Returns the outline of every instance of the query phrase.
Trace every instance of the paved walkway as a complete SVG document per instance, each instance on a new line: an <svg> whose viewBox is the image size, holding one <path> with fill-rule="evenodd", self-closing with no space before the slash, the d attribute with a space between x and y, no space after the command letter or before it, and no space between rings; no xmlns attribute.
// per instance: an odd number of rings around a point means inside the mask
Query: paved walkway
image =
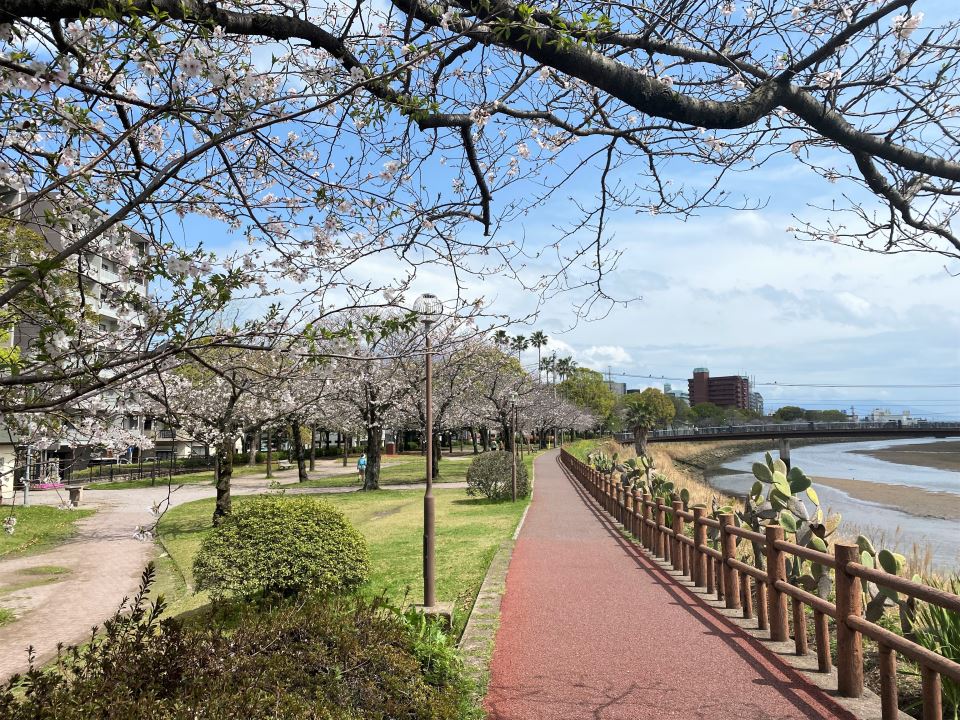
<svg viewBox="0 0 960 720"><path fill-rule="evenodd" d="M148 508L167 497L167 486L159 484L152 488L117 490L86 490L82 507L97 508L96 514L77 522L78 532L71 540L44 553L0 560L0 605L16 612L16 619L0 628L0 685L11 674L27 668L27 648L32 645L40 662L55 656L57 642L76 643L87 638L92 627L100 624L114 613L122 600L136 590L143 568L156 552L155 543L136 540L133 536L137 525L150 525L153 520ZM296 470L275 473L273 481L268 481L263 474L234 476L231 487L233 496L264 493L274 481L285 487L297 483ZM215 497L215 488L210 484L182 485L169 496L171 507L195 500ZM355 485L325 488L286 487L288 494L322 494L357 491L359 487ZM317 461L317 470L310 474L311 479L344 474L344 468L336 461ZM53 490L31 493L31 504L59 505L60 497ZM31 567L56 566L70 571L60 576L40 576L30 574ZM383 489L423 490L424 484L384 485ZM464 488L466 483L442 483L438 488ZM39 585L46 578L54 581Z"/></svg>
<svg viewBox="0 0 960 720"><path fill-rule="evenodd" d="M536 459L536 494L515 548L508 575L486 703L490 720L638 720L646 718L739 718L761 720L811 718L853 718L755 640L709 608L626 541L559 464L557 452Z"/></svg>

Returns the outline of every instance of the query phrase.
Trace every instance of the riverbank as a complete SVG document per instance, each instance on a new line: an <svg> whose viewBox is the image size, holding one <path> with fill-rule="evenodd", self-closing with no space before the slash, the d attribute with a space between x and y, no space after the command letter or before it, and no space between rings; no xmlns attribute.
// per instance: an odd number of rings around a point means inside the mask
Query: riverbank
<svg viewBox="0 0 960 720"><path fill-rule="evenodd" d="M812 477L813 482L842 491L854 499L884 506L913 516L949 520L960 520L960 495L947 492L936 492L914 487L863 480L821 477Z"/></svg>
<svg viewBox="0 0 960 720"><path fill-rule="evenodd" d="M941 441L936 442L921 443L904 446L884 448L875 450L856 450L852 452L895 464L918 466L951 471L960 471L960 440Z"/></svg>

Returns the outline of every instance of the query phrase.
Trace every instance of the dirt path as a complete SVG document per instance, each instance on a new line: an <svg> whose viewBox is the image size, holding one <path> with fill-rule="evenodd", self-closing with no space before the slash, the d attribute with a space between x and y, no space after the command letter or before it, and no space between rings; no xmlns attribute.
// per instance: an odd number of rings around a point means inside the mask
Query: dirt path
<svg viewBox="0 0 960 720"><path fill-rule="evenodd" d="M486 704L490 720L638 720L648 718L748 718L755 720L814 718L852 719L849 714L746 634L675 583L622 536L560 467L556 451L536 459L537 490L515 549L507 579Z"/></svg>
<svg viewBox="0 0 960 720"><path fill-rule="evenodd" d="M144 567L157 550L155 544L134 539L136 526L151 524L150 506L166 497L166 486L140 489L86 491L82 506L98 509L95 514L78 522L76 535L66 543L43 553L0 561L0 605L15 611L16 619L0 628L0 682L13 673L27 668L27 648L32 645L40 662L55 656L57 642L74 643L85 640L92 628L114 613L122 600L134 592ZM215 496L212 485L183 485L170 495L171 506ZM270 486L264 475L235 477L232 492L238 495L263 493ZM291 494L323 494L358 491L358 485L326 488L288 488ZM36 492L31 494L31 504L59 505L60 499L55 492ZM320 464L310 479L342 474L344 469L337 463ZM284 486L297 483L296 470L275 473L273 480ZM382 486L386 489L423 490L423 484ZM65 569L64 574L50 574L43 571L53 567ZM442 488L464 488L465 483L444 483Z"/></svg>

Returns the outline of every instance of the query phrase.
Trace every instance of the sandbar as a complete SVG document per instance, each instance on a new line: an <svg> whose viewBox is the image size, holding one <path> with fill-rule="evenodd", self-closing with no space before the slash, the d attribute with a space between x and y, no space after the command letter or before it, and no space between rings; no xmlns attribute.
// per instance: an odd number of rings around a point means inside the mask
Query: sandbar
<svg viewBox="0 0 960 720"><path fill-rule="evenodd" d="M916 487L863 480L821 477L811 478L816 483L837 489L856 499L874 503L901 511L914 516L954 520L960 519L960 494L932 491Z"/></svg>
<svg viewBox="0 0 960 720"><path fill-rule="evenodd" d="M960 471L960 440L948 440L946 441L934 442L895 446L874 450L855 450L850 452L870 456L883 461L899 464L919 466L951 471Z"/></svg>

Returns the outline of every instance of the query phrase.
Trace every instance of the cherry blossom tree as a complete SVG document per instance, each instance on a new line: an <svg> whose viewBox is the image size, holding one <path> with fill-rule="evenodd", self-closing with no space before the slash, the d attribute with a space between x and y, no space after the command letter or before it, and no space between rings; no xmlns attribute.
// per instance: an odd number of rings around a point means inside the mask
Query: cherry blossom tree
<svg viewBox="0 0 960 720"><path fill-rule="evenodd" d="M608 225L618 211L633 210L684 217L707 206L759 208L767 198L741 196L734 175L782 159L809 169L837 187L827 207L798 208L793 234L879 252L931 252L960 259L960 242L952 225L958 206L958 19L931 21L922 0L692 0L623 4L576 0L541 6L507 0L428 2L208 3L191 0L0 0L0 234L8 236L25 224L57 239L39 256L0 252L0 298L5 320L41 328L31 348L5 358L0 380L0 412L37 412L67 407L188 352L215 346L290 349L289 333L305 333L345 308L391 305L382 295L408 289L424 266L448 268L458 284L457 305L469 306L466 287L474 277L508 276L545 298L563 290L584 289L576 312L590 313L598 299L611 300L603 280L618 257L609 248ZM541 246L518 249L498 232L557 193L574 191L578 218ZM93 256L116 262L119 278L103 286L121 315L118 329L101 330L90 314L100 298L85 297L85 280ZM183 222L211 224L236 235L237 247L213 253ZM395 277L373 282L363 263L378 256L396 265ZM249 299L262 310L253 318L238 318L236 307Z"/></svg>

